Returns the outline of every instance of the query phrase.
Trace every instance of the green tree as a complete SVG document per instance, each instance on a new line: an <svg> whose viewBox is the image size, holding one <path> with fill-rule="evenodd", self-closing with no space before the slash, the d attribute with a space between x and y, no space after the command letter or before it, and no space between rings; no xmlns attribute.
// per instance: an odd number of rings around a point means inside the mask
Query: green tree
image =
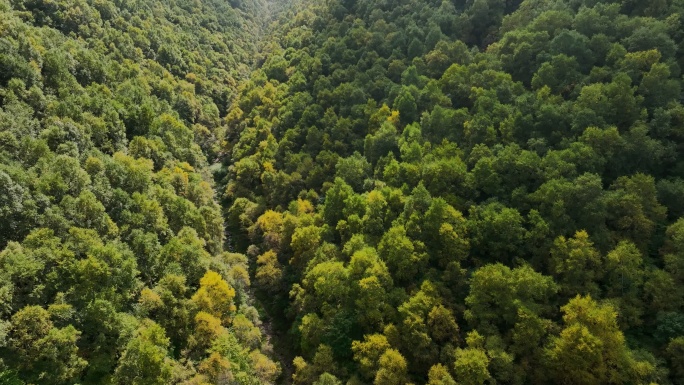
<svg viewBox="0 0 684 385"><path fill-rule="evenodd" d="M671 374L671 378L676 382L682 383L680 382L684 379L684 365L682 365L682 358L684 354L684 337L679 337L671 340L667 347L666 352L672 366L673 370Z"/></svg>
<svg viewBox="0 0 684 385"><path fill-rule="evenodd" d="M555 240L551 252L551 258L552 270L559 278L562 293L568 297L572 297L578 294L589 295L587 294L598 295L599 291L598 283L604 273L600 254L594 247L586 231L580 231L575 234L573 238L567 239L561 236Z"/></svg>
<svg viewBox="0 0 684 385"><path fill-rule="evenodd" d="M51 321L48 311L38 306L27 306L16 313L12 316L8 342L8 346L13 355L10 362L14 361L20 371L20 376L28 382L40 382L48 384L58 384L69 383L77 378L88 363L79 356L79 350L76 344L81 333L70 325L64 328L56 328Z"/></svg>
<svg viewBox="0 0 684 385"><path fill-rule="evenodd" d="M415 99L412 92L411 93L411 88L405 87L400 91L394 102L393 107L399 112L402 123L407 124L415 121L418 117L418 110Z"/></svg>
<svg viewBox="0 0 684 385"><path fill-rule="evenodd" d="M161 327L157 324L149 320L143 322L126 345L113 376L113 382L117 384L138 384L142 385L155 384L165 384L171 379L173 367L167 351L169 345L169 341Z"/></svg>
<svg viewBox="0 0 684 385"><path fill-rule="evenodd" d="M358 362L361 373L365 378L370 379L375 378L376 374L379 369L379 361L381 356L391 347L386 337L380 334L375 334L371 335L365 335L363 341L353 341L352 346L352 350L354 354L354 360Z"/></svg>
<svg viewBox="0 0 684 385"><path fill-rule="evenodd" d="M456 349L455 356L454 368L456 376L456 382L471 385L481 385L492 378L488 368L490 360L484 349L483 342L483 337L478 334L477 331L469 332L467 339L468 346L464 349Z"/></svg>
<svg viewBox="0 0 684 385"><path fill-rule="evenodd" d="M484 206L473 207L468 224L468 231L470 235L471 252L479 265L487 261L497 261L509 264L522 253L525 230L523 226L524 220L517 210L495 203Z"/></svg>
<svg viewBox="0 0 684 385"><path fill-rule="evenodd" d="M617 314L611 306L598 304L589 296L583 297L577 296L562 308L563 313L564 327L559 336L552 339L546 353L549 360L549 368L552 378L559 382L566 381L578 384L609 383L621 383L630 379L645 379L653 372L654 368L650 363L643 361L638 361L627 347L623 333L619 330L617 322Z"/></svg>
<svg viewBox="0 0 684 385"><path fill-rule="evenodd" d="M407 366L404 358L396 349L388 349L380 356L379 363L379 368L374 380L374 385L396 385L405 384L407 381Z"/></svg>
<svg viewBox="0 0 684 385"><path fill-rule="evenodd" d="M534 271L531 267L527 266L511 269L501 264L487 265L475 271L470 281L470 292L465 301L468 308L465 313L465 317L472 326L486 335L497 335L515 326L520 310L529 311L540 316L548 312L550 299L558 292L558 287L551 277L546 276Z"/></svg>
<svg viewBox="0 0 684 385"><path fill-rule="evenodd" d="M407 282L413 280L426 266L428 257L424 250L424 246L420 243L413 242L407 236L406 231L403 226L397 226L390 229L385 233L378 246L378 253L382 260L386 262L393 276L398 280Z"/></svg>
<svg viewBox="0 0 684 385"><path fill-rule="evenodd" d="M641 317L643 313L644 304L642 300L645 271L643 265L643 258L641 253L634 244L628 241L621 241L616 248L607 254L605 264L607 272L605 279L607 285L605 296L608 298L614 298L619 311L621 325L638 326L641 322Z"/></svg>

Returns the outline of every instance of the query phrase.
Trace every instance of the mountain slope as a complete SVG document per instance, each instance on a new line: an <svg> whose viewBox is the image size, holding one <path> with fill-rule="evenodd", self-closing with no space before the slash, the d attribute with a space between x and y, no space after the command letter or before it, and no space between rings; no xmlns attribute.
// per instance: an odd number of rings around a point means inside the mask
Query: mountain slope
<svg viewBox="0 0 684 385"><path fill-rule="evenodd" d="M681 383L684 310L681 231L684 223L681 197L683 193L681 76L682 6L677 2L524 0L414 1L333 0L324 2L299 1L277 28L262 65L241 88L238 99L227 113L225 195L226 221L234 247L251 257L254 280L279 336L278 349L293 355L294 383L454 384L511 383Z"/></svg>
<svg viewBox="0 0 684 385"><path fill-rule="evenodd" d="M265 5L259 1L132 1L75 0L1 1L0 9L0 383L67 384L132 384L273 383L280 368L268 358L270 344L259 328L259 316L246 292L250 282L245 255L223 251L224 231L220 206L216 203L209 163L216 157L222 121L238 84L249 72Z"/></svg>

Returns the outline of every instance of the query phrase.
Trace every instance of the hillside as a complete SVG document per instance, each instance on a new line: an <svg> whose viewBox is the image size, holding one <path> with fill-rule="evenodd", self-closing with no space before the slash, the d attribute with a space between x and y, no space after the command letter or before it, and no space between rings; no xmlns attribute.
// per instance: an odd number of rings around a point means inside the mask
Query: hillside
<svg viewBox="0 0 684 385"><path fill-rule="evenodd" d="M274 325L278 350L291 355L294 384L676 384L684 384L684 205L682 66L683 5L680 1L583 0L467 1L335 0L323 2L298 1L275 29L264 61L244 85L226 116L224 202L231 244L250 258L256 291Z"/></svg>
<svg viewBox="0 0 684 385"><path fill-rule="evenodd" d="M684 110L682 92L684 56L684 2L677 0L229 0L0 0L0 385L298 384L303 385L684 384Z"/></svg>
<svg viewBox="0 0 684 385"><path fill-rule="evenodd" d="M278 375L280 366L269 359L270 343L261 333L259 316L246 291L250 284L246 256L224 250L224 227L209 165L217 155L222 121L239 84L249 73L267 5L259 1L214 1L0 0L0 384L195 384L220 383L253 384L272 383Z"/></svg>

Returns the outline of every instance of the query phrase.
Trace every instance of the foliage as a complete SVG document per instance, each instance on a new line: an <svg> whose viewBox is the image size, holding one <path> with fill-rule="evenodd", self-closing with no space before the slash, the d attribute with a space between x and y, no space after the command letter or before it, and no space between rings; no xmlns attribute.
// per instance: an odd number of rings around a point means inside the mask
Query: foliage
<svg viewBox="0 0 684 385"><path fill-rule="evenodd" d="M294 383L498 383L679 383L680 317L684 313L682 219L682 139L681 72L682 6L676 2L592 1L409 1L295 1L275 26L261 63L244 84L226 117L224 198L235 247L252 257L261 299L274 320L287 359L294 359Z"/></svg>
<svg viewBox="0 0 684 385"><path fill-rule="evenodd" d="M270 348L258 327L258 316L250 303L246 256L223 252L225 239L221 209L217 201L209 164L217 158L224 129L222 122L239 83L247 74L268 9L261 1L106 1L100 0L2 1L0 8L0 382L12 384L127 384L218 383L228 378L248 378L259 372L261 383L273 383L281 369L266 356ZM218 338L235 333L235 344L245 357L242 367L225 366L229 353L209 350ZM194 321L203 314L221 319L210 341L196 341L201 328Z"/></svg>

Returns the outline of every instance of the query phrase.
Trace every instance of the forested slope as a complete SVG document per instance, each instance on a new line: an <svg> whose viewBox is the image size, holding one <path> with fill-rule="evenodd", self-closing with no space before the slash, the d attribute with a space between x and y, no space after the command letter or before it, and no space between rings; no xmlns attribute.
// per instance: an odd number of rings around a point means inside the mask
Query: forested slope
<svg viewBox="0 0 684 385"><path fill-rule="evenodd" d="M250 284L246 256L224 251L225 238L221 210L216 201L209 165L217 155L222 120L239 83L248 75L266 5L258 0L233 1L81 0L0 0L0 384L251 384L272 383L280 368L268 358L269 344L258 328L260 320L245 291Z"/></svg>
<svg viewBox="0 0 684 385"><path fill-rule="evenodd" d="M224 199L231 244L249 256L256 286L280 336L279 351L292 352L295 384L495 384L684 384L684 109L681 103L684 5L681 1L583 0L427 0L332 0L323 2L299 1L275 31L262 65L244 85L226 117Z"/></svg>

